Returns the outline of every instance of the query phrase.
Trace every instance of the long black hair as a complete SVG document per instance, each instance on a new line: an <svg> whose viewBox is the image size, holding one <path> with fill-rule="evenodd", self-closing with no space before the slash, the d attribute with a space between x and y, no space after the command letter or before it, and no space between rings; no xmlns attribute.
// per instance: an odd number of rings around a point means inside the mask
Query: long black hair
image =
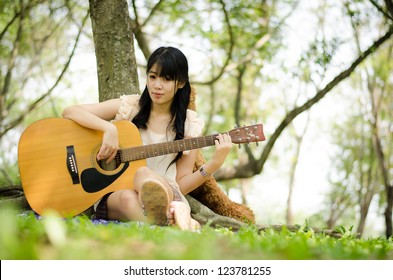
<svg viewBox="0 0 393 280"><path fill-rule="evenodd" d="M155 63L160 71L159 76L173 80L177 84L184 84L183 88L178 88L170 108L171 117L170 126L166 129L171 129L176 132L175 140L183 139L184 137L186 115L190 99L191 89L188 73L188 62L186 57L179 49L172 47L161 47L154 51L148 60L146 74L149 72L152 67ZM132 122L139 128L146 129L150 114L152 101L146 85L139 101L140 110L137 115L133 118ZM181 157L182 153L180 152L171 164L177 161Z"/></svg>

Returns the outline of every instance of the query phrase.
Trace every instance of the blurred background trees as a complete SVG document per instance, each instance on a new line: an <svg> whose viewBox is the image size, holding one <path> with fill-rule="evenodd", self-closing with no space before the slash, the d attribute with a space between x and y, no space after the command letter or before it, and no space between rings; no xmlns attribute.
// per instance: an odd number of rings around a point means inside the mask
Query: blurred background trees
<svg viewBox="0 0 393 280"><path fill-rule="evenodd" d="M162 45L172 45L182 49L189 59L191 81L197 92L197 111L206 121L205 133L228 130L255 121L264 123L267 140L258 146L246 145L232 152L230 159L215 177L232 198L249 204L256 212L258 222L303 223L305 219L322 227L334 227L342 224L354 227L360 233L364 232L371 215L383 222L385 235L392 236L393 179L392 132L392 31L393 3L389 0L336 0L300 1L200 0L191 1L163 0L117 0L113 3L126 4L128 8L129 28L133 35L133 49L139 73L139 81L132 80L126 83L140 88L144 87L144 70L146 59L154 49ZM17 145L20 134L27 125L38 119L49 116L59 116L64 107L73 103L94 102L99 100L97 71L90 8L94 1L58 0L22 0L16 1L0 0L0 182L2 186L18 184ZM267 191L279 197L276 202L277 210L269 208ZM303 204L308 204L312 200L318 200L313 209L301 210ZM210 149L203 151L208 158Z"/></svg>

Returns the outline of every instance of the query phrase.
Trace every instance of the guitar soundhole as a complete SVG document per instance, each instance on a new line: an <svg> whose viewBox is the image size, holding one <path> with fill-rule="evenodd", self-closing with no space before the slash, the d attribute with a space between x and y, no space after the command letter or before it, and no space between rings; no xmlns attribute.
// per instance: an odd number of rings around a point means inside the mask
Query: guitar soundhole
<svg viewBox="0 0 393 280"><path fill-rule="evenodd" d="M106 160L101 160L97 162L99 163L98 164L103 170L110 171L115 170L117 167L115 162L113 161L109 163L106 162Z"/></svg>
<svg viewBox="0 0 393 280"><path fill-rule="evenodd" d="M120 166L121 162L119 154L117 155L116 155L114 160L113 160L109 163L107 163L107 160L101 160L97 161L100 168L101 168L106 171L111 171L115 170Z"/></svg>

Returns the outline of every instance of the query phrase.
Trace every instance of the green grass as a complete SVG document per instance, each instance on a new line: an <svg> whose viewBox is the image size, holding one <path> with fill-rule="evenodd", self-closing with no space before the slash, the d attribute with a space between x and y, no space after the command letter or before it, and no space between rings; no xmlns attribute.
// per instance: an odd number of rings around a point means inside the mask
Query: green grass
<svg viewBox="0 0 393 280"><path fill-rule="evenodd" d="M94 225L87 217L79 217L71 219L61 219L54 217L37 220L34 214L20 215L15 211L3 208L0 212L0 259L77 259L103 259L107 260L116 259L162 259L171 260L175 259L190 260L257 259L289 260L296 259L300 260L319 259L337 259L341 260L350 259L393 259L393 239L380 238L370 239L356 239L349 230L339 239L316 233L309 229L301 229L295 232L291 232L285 229L281 231L268 230L260 232L254 227L250 226L242 229L237 232L233 232L228 229L216 229L205 227L199 232L184 232L172 227L153 227L132 222L119 224L115 223Z"/></svg>

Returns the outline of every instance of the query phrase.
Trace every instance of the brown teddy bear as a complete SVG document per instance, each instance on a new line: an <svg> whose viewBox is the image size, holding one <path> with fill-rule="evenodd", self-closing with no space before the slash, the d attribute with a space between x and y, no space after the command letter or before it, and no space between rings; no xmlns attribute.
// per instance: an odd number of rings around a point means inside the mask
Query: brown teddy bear
<svg viewBox="0 0 393 280"><path fill-rule="evenodd" d="M216 181L213 176L209 176L211 177L207 180L199 187L190 193L190 196L197 200L217 214L224 216L230 217L242 222L250 223L255 224L255 216L252 210L246 206L235 202L231 201L228 197L218 185ZM189 109L196 111L195 98L196 100L196 92L193 86L192 88L190 100ZM200 151L197 160L194 167L194 171L198 170L206 161Z"/></svg>

